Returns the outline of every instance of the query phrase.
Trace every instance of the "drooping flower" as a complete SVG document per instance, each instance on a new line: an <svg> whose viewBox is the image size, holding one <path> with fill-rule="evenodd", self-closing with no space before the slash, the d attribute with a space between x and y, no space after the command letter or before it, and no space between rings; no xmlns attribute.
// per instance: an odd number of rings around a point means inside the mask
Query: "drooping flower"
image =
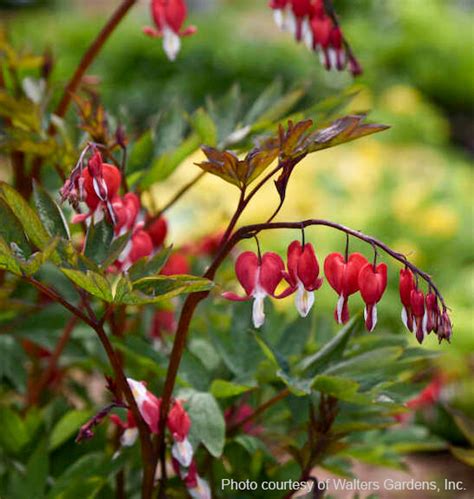
<svg viewBox="0 0 474 499"><path fill-rule="evenodd" d="M273 296L277 287L283 278L284 264L280 256L275 253L269 252L265 253L260 260L256 254L247 250L241 254L237 259L235 266L236 276L246 293L243 297L231 292L225 292L222 296L227 299L235 301L245 301L253 299L253 322L255 327L258 328L262 326L265 320L264 305L264 300L266 296Z"/></svg>
<svg viewBox="0 0 474 499"><path fill-rule="evenodd" d="M116 196L112 201L112 206L115 214L116 222L114 229L116 235L120 236L130 230L138 228L136 224L141 208L141 204L139 198L135 193L129 192L122 197Z"/></svg>
<svg viewBox="0 0 474 499"><path fill-rule="evenodd" d="M438 331L440 316L441 315L436 294L431 291L427 293L425 300L427 318L426 325L428 335L432 331L436 333Z"/></svg>
<svg viewBox="0 0 474 499"><path fill-rule="evenodd" d="M155 340L161 340L164 334L169 333L167 334L173 333L176 329L176 322L175 315L173 310L165 309L160 309L155 312L153 316L152 324L150 334L151 338Z"/></svg>
<svg viewBox="0 0 474 499"><path fill-rule="evenodd" d="M368 263L361 268L358 277L358 283L361 295L366 305L364 313L366 327L369 332L373 331L377 322L377 309L376 305L382 297L387 285L387 266L384 262L376 266L370 263Z"/></svg>
<svg viewBox="0 0 474 499"><path fill-rule="evenodd" d="M185 0L151 0L151 14L156 28L146 27L143 30L146 35L153 37L162 37L164 50L167 56L171 61L175 60L181 46L181 37L192 35L196 32L196 28L192 26L182 29L187 16L187 8Z"/></svg>
<svg viewBox="0 0 474 499"><path fill-rule="evenodd" d="M444 340L448 341L449 344L451 339L452 333L452 326L450 318L446 309L444 309L440 317L438 329L438 337L440 344Z"/></svg>
<svg viewBox="0 0 474 499"><path fill-rule="evenodd" d="M339 298L335 312L335 317L338 323L342 324L347 322L349 319L348 300L349 296L355 293L359 290L358 276L362 267L368 263L365 257L359 253L354 253L350 255L346 261L342 254L338 253L332 253L326 257L324 264L324 272L327 279L332 288L339 294Z"/></svg>
<svg viewBox="0 0 474 499"><path fill-rule="evenodd" d="M289 245L287 253L287 265L288 273L285 277L292 288L296 290L296 297L295 301L297 310L302 317L306 317L314 303L314 291L320 288L322 284L322 280L319 276L319 264L312 244L307 243L303 246L299 241L295 240Z"/></svg>
<svg viewBox="0 0 474 499"><path fill-rule="evenodd" d="M401 316L403 323L409 331L413 332L413 316L411 308L411 291L416 288L413 274L410 269L406 268L400 270L399 290L400 298L402 305L402 311Z"/></svg>
<svg viewBox="0 0 474 499"><path fill-rule="evenodd" d="M172 449L172 455L182 466L186 467L190 466L193 455L193 449L187 437L189 433L191 425L191 421L189 416L180 402L176 399L168 415L167 426L172 435L174 442Z"/></svg>
<svg viewBox="0 0 474 499"><path fill-rule="evenodd" d="M112 205L112 201L118 193L121 183L121 174L119 169L113 165L108 164L103 162L100 152L96 151L89 160L86 168L82 169L81 173L74 172L66 183L62 190L63 197L72 197L79 201L84 201L89 209L89 213L76 215L73 219L73 223L81 222L93 215L97 214L96 218L100 219L103 215L105 209L111 219L115 224L115 213Z"/></svg>
<svg viewBox="0 0 474 499"><path fill-rule="evenodd" d="M153 433L157 433L159 428L160 411L161 405L161 400L157 398L154 394L148 391L144 383L128 378L126 378L136 402L141 415Z"/></svg>
<svg viewBox="0 0 474 499"><path fill-rule="evenodd" d="M194 499L211 499L211 492L208 483L198 475L196 462L193 460L188 467L183 467L176 459L172 458L172 465L176 473L184 483L190 496Z"/></svg>
<svg viewBox="0 0 474 499"><path fill-rule="evenodd" d="M417 340L421 345L427 333L427 316L425 312L425 297L422 291L416 288L411 291L411 309L413 314L414 320L414 330Z"/></svg>
<svg viewBox="0 0 474 499"><path fill-rule="evenodd" d="M190 266L188 260L185 255L180 252L174 252L169 258L160 273L163 275L173 275L188 274L190 271Z"/></svg>
<svg viewBox="0 0 474 499"><path fill-rule="evenodd" d="M113 414L109 417L115 425L122 429L122 433L120 438L120 442L122 446L126 447L133 446L137 439L138 435L138 429L132 412L129 409L127 412L127 420L125 423L117 414Z"/></svg>
<svg viewBox="0 0 474 499"><path fill-rule="evenodd" d="M319 53L322 64L328 70L342 70L348 66L351 73L355 76L362 73L362 69L338 25L334 14L328 11L324 0L270 0L269 5L273 10L276 24L280 29L289 31L294 35L297 41L303 40L310 49Z"/></svg>
<svg viewBox="0 0 474 499"><path fill-rule="evenodd" d="M162 247L166 238L168 230L167 220L162 216L154 220L149 226L147 230L153 242L154 247L158 248Z"/></svg>

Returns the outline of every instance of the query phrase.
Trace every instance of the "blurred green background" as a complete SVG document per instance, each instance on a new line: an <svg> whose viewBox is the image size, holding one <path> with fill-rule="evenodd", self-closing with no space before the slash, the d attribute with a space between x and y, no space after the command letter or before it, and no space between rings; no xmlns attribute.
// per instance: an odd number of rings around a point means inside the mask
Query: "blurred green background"
<svg viewBox="0 0 474 499"><path fill-rule="evenodd" d="M325 217L359 229L386 241L432 274L452 308L454 335L452 344L439 346L432 334L423 345L443 353L437 361L452 388L452 404L474 416L474 370L473 263L472 156L474 152L474 33L474 10L470 0L334 0L344 30L365 70L356 83L360 91L349 110L371 110L371 120L391 125L389 132L316 154L299 166L290 186L285 207L279 216L279 220L296 220L307 217ZM159 110L190 111L202 105L208 96L219 98L238 82L244 105L252 100L277 77L287 89L302 85L308 92L301 106L340 92L354 83L348 73L325 73L315 56L275 27L265 1L192 1L191 21L198 26L198 34L184 41L181 54L174 64L165 60L160 41L144 37L140 28L149 23L146 1L141 3L118 29L90 71L100 79L100 93L111 114L122 116L139 130L144 130ZM117 1L28 1L0 0L0 11L17 45L51 48L58 62L53 75L56 87L61 88L92 38ZM169 213L172 239L179 244L221 226L235 205L237 192L217 178L207 178ZM379 306L380 327L406 334L399 319L400 308L397 294L398 268L390 266L390 288ZM193 164L198 155L185 162L168 181L152 190L160 205L197 169ZM307 237L315 243L321 261L329 251L343 251L344 238L325 229L312 229ZM251 207L244 221L261 221L278 201L272 185ZM317 295L316 313L331 313L337 299L327 285ZM263 249L283 252L294 234L262 237ZM368 251L354 242L353 249ZM353 298L354 309L362 305ZM222 272L223 286L228 274Z"/></svg>

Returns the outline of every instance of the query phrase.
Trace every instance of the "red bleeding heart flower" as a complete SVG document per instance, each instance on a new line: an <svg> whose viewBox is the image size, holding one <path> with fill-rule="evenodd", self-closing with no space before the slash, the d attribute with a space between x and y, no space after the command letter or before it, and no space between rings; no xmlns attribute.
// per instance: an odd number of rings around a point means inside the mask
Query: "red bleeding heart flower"
<svg viewBox="0 0 474 499"><path fill-rule="evenodd" d="M123 430L120 440L121 445L125 447L132 446L135 442L138 436L138 431L136 423L132 413L129 409L127 412L127 421L123 422L119 416L114 414L111 415L110 418L114 424Z"/></svg>
<svg viewBox="0 0 474 499"><path fill-rule="evenodd" d="M299 241L295 240L289 245L287 253L287 265L288 273L284 276L292 288L292 290L296 290L296 307L299 313L302 317L306 317L314 303L314 291L320 288L322 284L322 280L319 276L319 264L312 244L308 243L303 246Z"/></svg>
<svg viewBox="0 0 474 499"><path fill-rule="evenodd" d="M174 312L172 310L163 309L155 311L153 318L150 335L154 340L161 340L164 333L172 333L176 330L176 326L177 326Z"/></svg>
<svg viewBox="0 0 474 499"><path fill-rule="evenodd" d="M141 204L138 196L134 193L129 192L122 197L116 196L112 201L112 206L115 214L116 222L114 229L116 235L120 236L136 227L136 222L141 209Z"/></svg>
<svg viewBox="0 0 474 499"><path fill-rule="evenodd" d="M422 343L424 339L427 332L426 326L427 320L427 316L425 312L425 297L423 292L415 288L411 292L411 309L413 314L414 320L414 331L417 339L420 344Z"/></svg>
<svg viewBox="0 0 474 499"><path fill-rule="evenodd" d="M416 288L414 276L410 269L406 268L400 270L399 290L400 298L402 305L402 314L401 312L402 321L409 331L413 332L413 315L411 309L411 292Z"/></svg>
<svg viewBox="0 0 474 499"><path fill-rule="evenodd" d="M147 390L146 386L143 382L139 382L130 378L126 378L136 402L141 415L153 433L158 433L160 416L161 402L154 394Z"/></svg>
<svg viewBox="0 0 474 499"><path fill-rule="evenodd" d="M160 273L163 275L175 275L188 274L190 271L190 266L187 258L180 252L176 252L171 255L163 268Z"/></svg>
<svg viewBox="0 0 474 499"><path fill-rule="evenodd" d="M195 499L211 499L211 492L208 483L198 475L196 461L194 460L190 463L189 467L183 467L176 459L172 458L172 464L173 468L176 473L184 483L190 496Z"/></svg>
<svg viewBox="0 0 474 499"><path fill-rule="evenodd" d="M163 47L166 54L171 61L175 60L181 46L181 37L192 35L197 31L193 25L183 29L183 25L187 16L187 8L185 0L151 0L151 12L156 28L146 27L143 30L146 35L153 37L163 37Z"/></svg>
<svg viewBox="0 0 474 499"><path fill-rule="evenodd" d="M222 296L227 299L235 301L245 301L253 299L253 322L255 327L258 328L262 326L265 320L264 307L264 298L269 295L275 297L274 293L277 287L283 278L284 268L284 263L280 256L275 253L269 252L265 253L260 260L256 254L247 250L241 254L237 259L235 266L236 276L246 293L243 297L231 292L225 292Z"/></svg>
<svg viewBox="0 0 474 499"><path fill-rule="evenodd" d="M132 236L130 243L129 251L125 259L122 264L122 269L126 270L134 263L141 258L146 257L151 255L153 251L153 244L151 239L147 232L139 228Z"/></svg>
<svg viewBox="0 0 474 499"><path fill-rule="evenodd" d="M176 399L169 413L167 421L167 426L173 437L174 443L172 447L172 455L182 466L186 467L190 466L193 455L193 449L187 437L189 433L191 425L191 421L189 416L180 402Z"/></svg>
<svg viewBox="0 0 474 499"><path fill-rule="evenodd" d="M166 238L168 230L168 225L166 219L163 217L159 217L152 222L149 226L147 230L153 242L154 248L160 248L163 244Z"/></svg>
<svg viewBox="0 0 474 499"><path fill-rule="evenodd" d="M384 262L376 266L370 263L368 263L361 268L358 277L358 283L361 295L366 305L364 313L366 327L369 332L373 331L377 322L377 309L376 305L382 297L387 285L387 266Z"/></svg>
<svg viewBox="0 0 474 499"><path fill-rule="evenodd" d="M348 300L349 296L355 293L359 290L358 277L361 268L368 263L365 257L358 253L351 254L346 261L342 254L338 253L332 253L326 257L324 264L324 272L327 279L332 288L339 294L339 298L335 312L335 317L338 323L342 324L347 322L349 319Z"/></svg>

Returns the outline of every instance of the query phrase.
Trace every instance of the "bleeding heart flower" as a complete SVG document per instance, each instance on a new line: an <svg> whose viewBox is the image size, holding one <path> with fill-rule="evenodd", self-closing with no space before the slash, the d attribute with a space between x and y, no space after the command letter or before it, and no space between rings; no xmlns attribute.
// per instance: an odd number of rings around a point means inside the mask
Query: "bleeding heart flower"
<svg viewBox="0 0 474 499"><path fill-rule="evenodd" d="M166 309L160 309L155 312L153 317L151 330L150 335L153 339L157 340L161 340L164 333L173 333L176 329L176 325L177 327L174 311Z"/></svg>
<svg viewBox="0 0 474 499"><path fill-rule="evenodd" d="M413 315L411 309L411 294L412 290L416 288L414 276L410 269L406 268L400 270L399 291L400 297L402 304L402 311L401 315L403 323L409 331L413 332Z"/></svg>
<svg viewBox="0 0 474 499"><path fill-rule="evenodd" d="M133 229L139 228L136 226L136 222L141 209L141 204L138 196L134 193L128 192L122 198L117 196L112 201L112 205L116 219L116 224L114 230L116 235L120 236Z"/></svg>
<svg viewBox="0 0 474 499"><path fill-rule="evenodd" d="M370 263L368 263L361 268L358 277L358 283L361 295L366 305L364 313L366 327L369 332L373 331L377 322L377 309L376 305L382 297L387 285L387 266L384 262L376 266Z"/></svg>
<svg viewBox="0 0 474 499"><path fill-rule="evenodd" d="M167 222L164 217L159 217L152 222L149 226L147 230L153 242L154 247L158 248L162 247L167 235L168 229Z"/></svg>
<svg viewBox="0 0 474 499"><path fill-rule="evenodd" d="M190 466L193 455L193 449L187 437L189 433L191 425L191 421L187 413L180 402L176 400L168 415L167 426L173 437L174 441L172 448L172 455L182 466L186 467Z"/></svg>
<svg viewBox="0 0 474 499"><path fill-rule="evenodd" d="M146 35L153 37L163 37L163 47L166 54L171 61L175 60L181 46L181 37L192 35L197 31L194 26L190 26L183 30L182 28L187 16L187 9L185 0L151 0L151 12L156 28L146 27L143 30Z"/></svg>
<svg viewBox="0 0 474 499"><path fill-rule="evenodd" d="M149 427L151 432L158 433L160 416L161 402L155 395L148 391L144 383L143 382L139 382L130 378L126 378L138 407L141 415Z"/></svg>
<svg viewBox="0 0 474 499"><path fill-rule="evenodd" d="M427 319L426 327L428 335L431 331L437 332L441 315L436 294L430 291L426 296L425 300Z"/></svg>
<svg viewBox="0 0 474 499"><path fill-rule="evenodd" d="M414 318L414 326L415 334L417 339L420 344L422 343L427 333L427 316L425 308L425 297L423 292L415 288L411 292L411 308Z"/></svg>
<svg viewBox="0 0 474 499"><path fill-rule="evenodd" d="M138 434L138 429L132 413L129 409L127 412L127 421L123 422L119 416L114 414L111 415L110 418L114 424L123 430L120 440L122 446L127 447L134 445L135 441L137 440Z"/></svg>
<svg viewBox="0 0 474 499"><path fill-rule="evenodd" d="M355 293L359 290L358 277L361 268L368 263L365 257L358 253L351 254L346 261L342 254L338 253L332 253L326 257L324 264L324 272L327 279L332 288L339 294L339 298L335 312L336 321L340 324L346 323L349 319L348 300L349 296Z"/></svg>
<svg viewBox="0 0 474 499"><path fill-rule="evenodd" d="M225 292L222 296L227 299L235 301L245 301L253 299L253 322L255 327L258 328L262 326L265 320L264 307L264 298L269 295L274 297L275 290L283 278L284 264L280 256L275 253L268 252L263 255L260 262L257 255L249 250L241 254L237 259L235 266L235 270L237 278L246 292L246 296L243 297L231 292Z"/></svg>
<svg viewBox="0 0 474 499"><path fill-rule="evenodd" d="M302 317L306 317L314 303L314 291L320 288L322 284L322 280L319 276L319 264L312 244L308 243L302 246L300 242L296 240L289 245L287 253L287 263L288 273L285 277L292 288L296 290L296 307L299 313Z"/></svg>
<svg viewBox="0 0 474 499"><path fill-rule="evenodd" d="M195 460L190 463L189 467L183 467L176 459L172 458L172 466L176 473L184 483L190 496L194 499L211 499L211 492L208 483L199 476L197 472L197 466Z"/></svg>
<svg viewBox="0 0 474 499"><path fill-rule="evenodd" d="M439 321L438 332L438 337L440 344L445 339L449 344L452 334L452 326L450 318L446 309L444 309L442 313Z"/></svg>
<svg viewBox="0 0 474 499"><path fill-rule="evenodd" d="M186 257L180 252L176 252L171 255L163 268L160 273L163 275L175 275L188 274L190 271L190 266Z"/></svg>

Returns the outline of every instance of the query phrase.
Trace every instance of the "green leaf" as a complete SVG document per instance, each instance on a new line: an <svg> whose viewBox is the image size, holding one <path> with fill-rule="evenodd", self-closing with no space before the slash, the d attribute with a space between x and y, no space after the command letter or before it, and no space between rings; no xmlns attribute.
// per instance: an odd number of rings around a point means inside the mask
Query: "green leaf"
<svg viewBox="0 0 474 499"><path fill-rule="evenodd" d="M133 145L131 148L127 163L127 173L129 174L141 170L147 170L153 160L154 154L154 149L153 136L151 130L150 130L141 135L140 137Z"/></svg>
<svg viewBox="0 0 474 499"><path fill-rule="evenodd" d="M44 496L45 489L49 470L49 466L47 449L45 441L42 440L27 462L26 471L26 480L25 484L27 497L38 499Z"/></svg>
<svg viewBox="0 0 474 499"><path fill-rule="evenodd" d="M311 392L312 379L307 379L301 378L294 376L283 370L279 370L276 374L287 386L293 394L299 397L309 395Z"/></svg>
<svg viewBox="0 0 474 499"><path fill-rule="evenodd" d="M206 291L210 290L213 285L212 281L203 278L187 275L178 275L174 276L155 276L142 278L132 283L123 276L117 285L114 302L119 303L133 305L139 305L157 303L161 301L169 299L182 294Z"/></svg>
<svg viewBox="0 0 474 499"><path fill-rule="evenodd" d="M66 413L57 423L54 427L50 435L49 446L49 450L52 451L60 446L68 440L74 435L75 436L82 424L84 424L92 415L91 411L87 410L73 410Z"/></svg>
<svg viewBox="0 0 474 499"><path fill-rule="evenodd" d="M190 120L193 128L198 135L202 143L211 146L215 146L217 143L218 132L215 124L211 117L203 108L199 108L193 115Z"/></svg>
<svg viewBox="0 0 474 499"><path fill-rule="evenodd" d="M304 95L305 91L302 89L296 89L284 95L273 103L261 116L260 114L258 121L252 128L257 129L261 128L279 119L292 109Z"/></svg>
<svg viewBox="0 0 474 499"><path fill-rule="evenodd" d="M187 403L187 410L191 420L190 440L193 442L202 443L214 457L220 457L224 448L225 440L225 421L221 410L215 399L210 393L200 392L193 392Z"/></svg>
<svg viewBox="0 0 474 499"><path fill-rule="evenodd" d="M31 248L24 233L23 226L10 208L4 200L0 198L0 218L2 223L0 225L0 235L4 240L7 245L11 248L16 246L17 250L16 253L21 255L25 258L28 258L31 254Z"/></svg>
<svg viewBox="0 0 474 499"><path fill-rule="evenodd" d="M28 276L34 275L40 268L42 264L49 260L51 258L55 251L59 241L58 238L52 240L42 252L36 252L32 255L26 260L17 259L23 273Z"/></svg>
<svg viewBox="0 0 474 499"><path fill-rule="evenodd" d="M0 235L0 269L3 269L17 275L21 275L22 273L20 266L17 260L12 253L11 249L6 243Z"/></svg>
<svg viewBox="0 0 474 499"><path fill-rule="evenodd" d="M46 247L50 240L50 236L42 224L38 216L21 195L17 191L7 184L3 182L0 182L0 196L8 205L22 225L24 230L30 241L40 249L42 250Z"/></svg>
<svg viewBox="0 0 474 499"><path fill-rule="evenodd" d="M98 273L88 270L84 272L72 269L60 268L61 271L73 282L79 287L90 294L107 302L112 302L113 299L111 287L107 279Z"/></svg>
<svg viewBox="0 0 474 499"><path fill-rule="evenodd" d="M312 385L313 389L334 397L340 400L354 403L363 404L370 403L370 398L358 392L359 388L359 384L357 382L350 379L335 376L321 375L317 375L314 379Z"/></svg>
<svg viewBox="0 0 474 499"><path fill-rule="evenodd" d="M38 214L47 232L52 236L58 236L69 241L70 237L69 228L63 213L58 205L44 188L35 181L33 181L33 195Z"/></svg>
<svg viewBox="0 0 474 499"><path fill-rule="evenodd" d="M325 368L336 359L340 359L342 356L349 340L353 333L359 329L361 324L360 317L353 317L338 333L332 340L325 344L322 348L312 355L305 358L297 365L296 369L301 372L303 372L311 368L313 375Z"/></svg>
<svg viewBox="0 0 474 499"><path fill-rule="evenodd" d="M271 457L271 453L264 443L259 439L255 437L250 435L242 434L234 438L234 442L239 443L237 444L241 445L252 457L256 452L261 451L265 454Z"/></svg>
<svg viewBox="0 0 474 499"><path fill-rule="evenodd" d="M131 266L128 271L128 274L132 282L136 281L144 277L148 277L159 273L162 269L166 263L170 255L172 248L172 246L164 249L152 257L148 259L140 259Z"/></svg>
<svg viewBox="0 0 474 499"><path fill-rule="evenodd" d="M234 383L229 381L218 379L216 379L212 382L210 390L213 396L217 398L224 398L233 397L249 391L255 387Z"/></svg>
<svg viewBox="0 0 474 499"><path fill-rule="evenodd" d="M87 232L84 254L93 261L98 264L102 263L107 257L109 255L110 249L114 235L114 230L112 225L104 219L95 225L91 223Z"/></svg>
<svg viewBox="0 0 474 499"><path fill-rule="evenodd" d="M105 269L106 269L115 262L120 255L123 251L128 243L132 234L131 230L121 236L114 239L111 244L108 250L106 259L100 265Z"/></svg>
<svg viewBox="0 0 474 499"><path fill-rule="evenodd" d="M19 342L14 339L11 335L1 334L0 337L0 381L3 378L7 378L20 394L24 392L26 383L26 373L25 366L27 358Z"/></svg>
<svg viewBox="0 0 474 499"><path fill-rule="evenodd" d="M18 414L8 407L0 407L0 443L2 447L4 447L7 452L15 454L22 450L24 446L28 443L29 439L28 433L25 424Z"/></svg>

